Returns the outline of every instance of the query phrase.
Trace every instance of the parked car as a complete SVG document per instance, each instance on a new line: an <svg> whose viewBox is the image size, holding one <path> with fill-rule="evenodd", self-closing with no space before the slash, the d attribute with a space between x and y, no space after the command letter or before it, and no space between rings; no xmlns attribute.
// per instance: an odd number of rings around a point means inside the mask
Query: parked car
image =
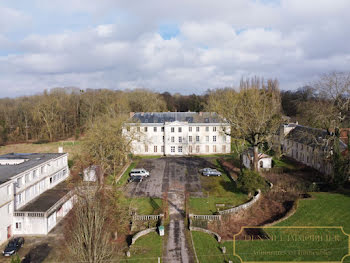
<svg viewBox="0 0 350 263"><path fill-rule="evenodd" d="M144 177L139 175L132 175L134 176L130 176L130 179L129 177L128 182L142 182L142 181Z"/></svg>
<svg viewBox="0 0 350 263"><path fill-rule="evenodd" d="M129 174L131 176L139 176L148 177L150 175L148 171L143 168L139 168L141 169L132 169Z"/></svg>
<svg viewBox="0 0 350 263"><path fill-rule="evenodd" d="M24 242L24 238L22 237L18 237L9 241L9 242L5 248L3 252L3 255L6 256L10 256L14 254L23 246Z"/></svg>
<svg viewBox="0 0 350 263"><path fill-rule="evenodd" d="M211 169L211 170L203 172L203 175L206 176L221 176L221 172L220 172L215 169Z"/></svg>
<svg viewBox="0 0 350 263"><path fill-rule="evenodd" d="M204 169L200 169L199 172L203 174L203 173L211 170L215 170L212 168L202 168Z"/></svg>

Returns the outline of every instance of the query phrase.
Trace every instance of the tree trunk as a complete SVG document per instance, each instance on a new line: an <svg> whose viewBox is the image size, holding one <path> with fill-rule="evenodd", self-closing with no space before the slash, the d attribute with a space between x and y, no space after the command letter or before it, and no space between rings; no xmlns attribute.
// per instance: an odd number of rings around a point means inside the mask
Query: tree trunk
<svg viewBox="0 0 350 263"><path fill-rule="evenodd" d="M258 146L254 146L253 148L254 152L253 161L253 169L254 171L258 171L258 163L259 159L258 152Z"/></svg>

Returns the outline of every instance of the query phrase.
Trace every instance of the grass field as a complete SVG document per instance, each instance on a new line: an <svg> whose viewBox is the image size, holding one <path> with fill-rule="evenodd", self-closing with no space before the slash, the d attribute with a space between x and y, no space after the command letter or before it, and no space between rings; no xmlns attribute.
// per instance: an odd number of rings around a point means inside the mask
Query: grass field
<svg viewBox="0 0 350 263"><path fill-rule="evenodd" d="M218 170L222 171L222 176L218 177L211 177L201 176L202 191L205 197L201 198L191 197L189 202L190 208L191 213L198 214L212 214L217 211L216 204L225 204L225 208L236 206L245 202L249 199L247 195L242 193L237 189L235 184L226 174L218 163L216 159L214 159L213 162L216 166Z"/></svg>
<svg viewBox="0 0 350 263"><path fill-rule="evenodd" d="M294 161L281 157L283 158L278 159L274 157L273 158L273 166L277 168L282 168L290 170L297 170L298 168L295 162L292 162Z"/></svg>
<svg viewBox="0 0 350 263"><path fill-rule="evenodd" d="M338 257L347 251L348 237L341 235L340 230L326 230L322 229L312 230L298 229L293 234L310 236L315 235L333 234L338 234L342 237L338 243L332 242L291 242L273 242L266 240L265 242L261 241L237 241L236 246L241 255L250 256L250 260L258 261L263 259L265 261L271 261L282 260L277 255L271 255L258 256L252 255L253 251L280 251L291 254L285 254L284 261L300 261L306 258L310 261L316 261L317 259L325 261L330 261L336 259L341 259ZM340 194L328 193L312 193L313 198L300 200L298 208L294 215L275 226L342 226L345 232L350 234L350 196ZM219 246L222 246L211 236L203 233L193 232L193 239L200 262L224 262L224 258L220 254ZM303 256L298 255L299 251L306 253L320 253L323 251L329 252L328 259L324 260L326 254ZM289 233L276 230L267 229L266 232L271 236L275 234L279 235ZM232 253L233 242L228 241L224 243L229 254ZM342 262L350 262L350 257L348 257ZM213 257L205 256L212 253ZM285 231L293 231L291 230L282 230ZM235 260L232 262L240 262Z"/></svg>
<svg viewBox="0 0 350 263"><path fill-rule="evenodd" d="M63 151L68 153L69 155L69 159L71 160L80 152L81 146L81 142L79 141L61 141L59 142L55 142L39 144L28 143L12 144L4 146L0 146L0 155L14 152L17 153L57 153L58 151L58 147L61 146L63 147Z"/></svg>
<svg viewBox="0 0 350 263"><path fill-rule="evenodd" d="M350 196L345 195L341 194L329 193L312 193L312 198L307 199L303 199L299 201L298 208L295 214L284 221L283 221L276 226L343 226L345 232L350 233Z"/></svg>
<svg viewBox="0 0 350 263"><path fill-rule="evenodd" d="M226 242L219 244L216 239L212 236L208 234L200 232L194 231L192 232L193 240L197 256L200 263L219 263L227 262L230 260L236 263L240 262L239 259L233 256L233 242ZM226 247L226 253L225 256L222 252L221 247Z"/></svg>
<svg viewBox="0 0 350 263"><path fill-rule="evenodd" d="M132 162L128 168L124 173L120 179L117 184L117 186L121 186L125 185L129 177L129 174L132 169L137 165L137 161L133 161L135 162Z"/></svg>
<svg viewBox="0 0 350 263"><path fill-rule="evenodd" d="M131 198L127 200L129 200L130 209L137 211L137 214L145 215L149 215L160 214L162 209L162 199L158 198L146 197L139 197L135 198Z"/></svg>
<svg viewBox="0 0 350 263"><path fill-rule="evenodd" d="M151 233L138 239L135 244L131 247L130 251L131 253L131 257L121 262L154 262L158 262L158 257L162 257L163 237L160 237L157 233L153 232Z"/></svg>

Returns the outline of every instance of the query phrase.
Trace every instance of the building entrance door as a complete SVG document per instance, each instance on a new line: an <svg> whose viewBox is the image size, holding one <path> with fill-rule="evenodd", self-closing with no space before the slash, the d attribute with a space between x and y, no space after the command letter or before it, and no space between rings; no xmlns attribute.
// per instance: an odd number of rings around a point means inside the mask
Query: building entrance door
<svg viewBox="0 0 350 263"><path fill-rule="evenodd" d="M7 227L7 237L8 239L12 236L11 225Z"/></svg>

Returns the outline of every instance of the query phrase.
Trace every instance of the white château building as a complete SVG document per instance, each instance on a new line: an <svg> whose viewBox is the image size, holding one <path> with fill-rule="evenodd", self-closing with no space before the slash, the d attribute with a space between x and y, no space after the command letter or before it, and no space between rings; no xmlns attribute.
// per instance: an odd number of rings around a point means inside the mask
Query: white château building
<svg viewBox="0 0 350 263"><path fill-rule="evenodd" d="M130 113L130 121L125 125L124 134L133 138L132 143L132 153L136 155L202 155L220 153L230 153L231 149L230 127L228 123L214 112L166 112L140 112L136 113Z"/></svg>
<svg viewBox="0 0 350 263"><path fill-rule="evenodd" d="M4 242L13 235L45 235L56 225L59 220L65 216L72 207L72 197L64 181L69 176L68 159L68 153L11 153L0 156L0 243Z"/></svg>

